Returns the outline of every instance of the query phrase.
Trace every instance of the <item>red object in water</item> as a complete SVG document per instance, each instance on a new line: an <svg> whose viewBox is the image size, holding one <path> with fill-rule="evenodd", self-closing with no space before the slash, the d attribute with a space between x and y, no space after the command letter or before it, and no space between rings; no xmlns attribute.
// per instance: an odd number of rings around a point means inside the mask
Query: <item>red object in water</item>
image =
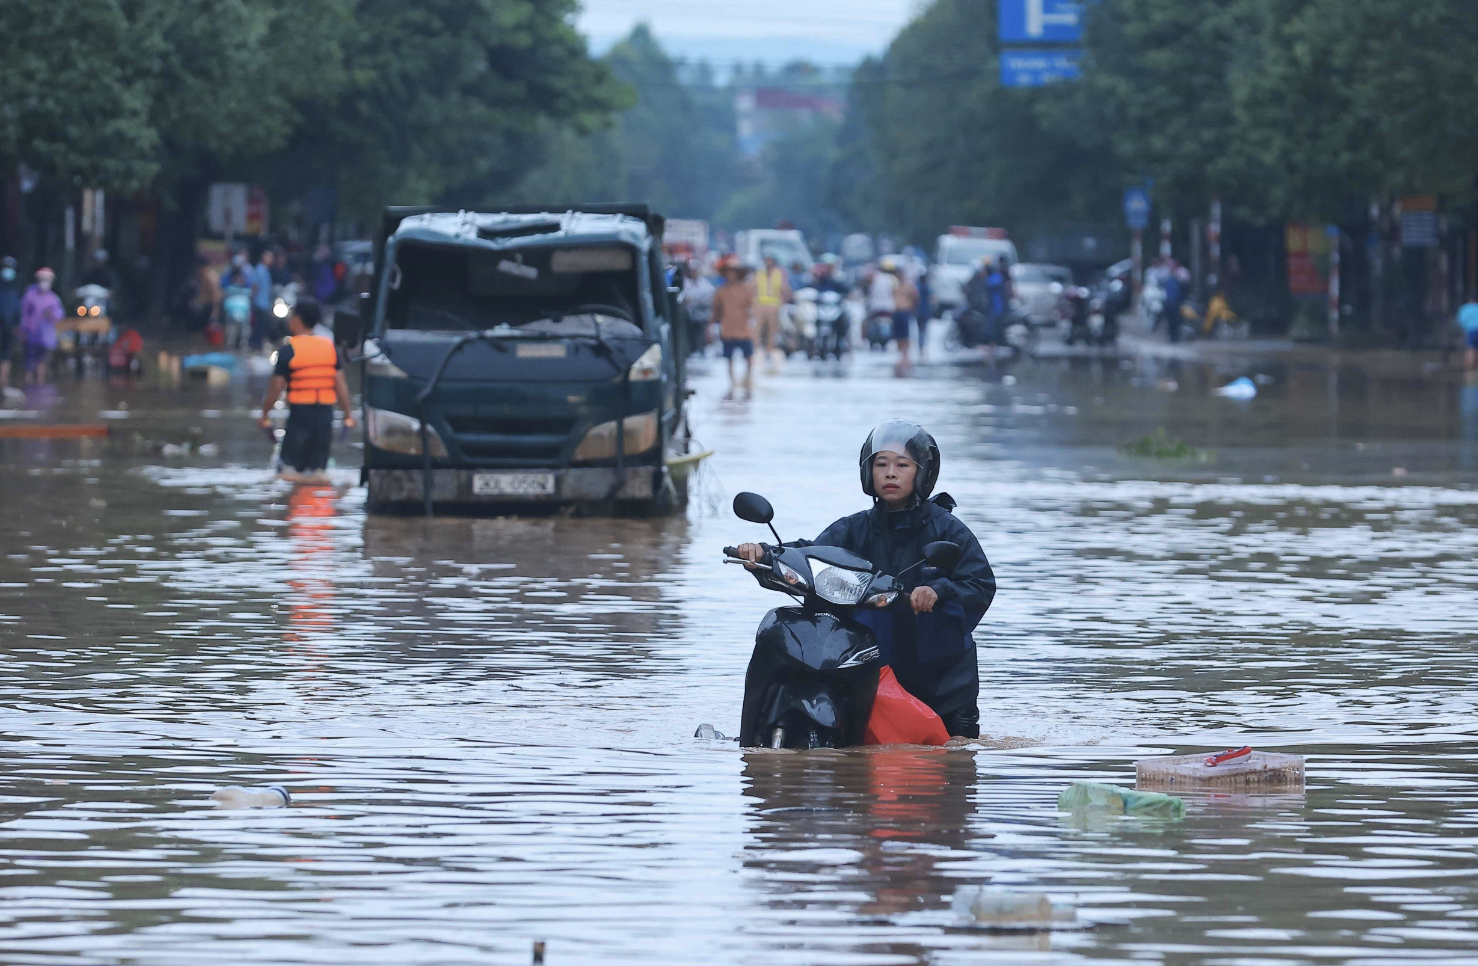
<svg viewBox="0 0 1478 966"><path fill-rule="evenodd" d="M873 745L893 744L940 745L947 743L950 737L939 716L926 704L905 690L897 680L890 666L881 667L876 695L864 736L864 744Z"/></svg>
<svg viewBox="0 0 1478 966"><path fill-rule="evenodd" d="M108 358L108 364L110 368L119 369L128 367L135 356L143 350L143 340L140 334L133 328L129 328L120 335L109 349Z"/></svg>
<svg viewBox="0 0 1478 966"><path fill-rule="evenodd" d="M1230 760L1250 755L1252 751L1251 746L1244 746L1237 749L1229 749L1221 753L1206 758L1204 764L1210 768Z"/></svg>

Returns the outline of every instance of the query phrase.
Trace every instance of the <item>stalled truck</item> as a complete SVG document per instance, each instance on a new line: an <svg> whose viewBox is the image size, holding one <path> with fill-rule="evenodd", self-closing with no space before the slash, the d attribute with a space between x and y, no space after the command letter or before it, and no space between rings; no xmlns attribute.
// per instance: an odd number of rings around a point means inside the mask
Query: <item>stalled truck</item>
<svg viewBox="0 0 1478 966"><path fill-rule="evenodd" d="M481 213L422 208L388 208L376 243L374 280L358 311L335 319L336 339L345 346L361 347L364 449L363 475L370 511L581 504L657 512L678 506L685 499L685 464L692 443L686 421L685 329L662 263L663 218L645 205L600 205L560 211L528 206Z"/></svg>

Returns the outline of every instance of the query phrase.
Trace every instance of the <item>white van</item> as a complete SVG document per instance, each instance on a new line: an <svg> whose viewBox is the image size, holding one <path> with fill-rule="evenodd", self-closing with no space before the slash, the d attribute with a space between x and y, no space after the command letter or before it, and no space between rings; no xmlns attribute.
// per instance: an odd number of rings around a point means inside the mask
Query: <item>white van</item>
<svg viewBox="0 0 1478 966"><path fill-rule="evenodd" d="M1001 229L972 228L956 229L937 238L934 263L929 272L931 295L938 312L957 311L963 306L963 286L975 272L975 262L981 259L1004 260L1007 266L1016 264L1019 260L1016 248Z"/></svg>
<svg viewBox="0 0 1478 966"><path fill-rule="evenodd" d="M813 264L813 259L803 234L798 230L755 229L738 232L735 239L735 253L742 262L752 268L758 268L767 254L773 256L780 267L789 270L797 261L809 272Z"/></svg>

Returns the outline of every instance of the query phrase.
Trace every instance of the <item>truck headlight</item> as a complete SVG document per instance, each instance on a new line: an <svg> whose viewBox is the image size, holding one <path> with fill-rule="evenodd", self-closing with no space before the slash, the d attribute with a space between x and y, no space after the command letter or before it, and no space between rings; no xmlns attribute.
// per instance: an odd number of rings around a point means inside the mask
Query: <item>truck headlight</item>
<svg viewBox="0 0 1478 966"><path fill-rule="evenodd" d="M421 421L410 416L386 410L367 407L365 414L366 436L369 444L385 451L414 456L421 456ZM445 446L435 428L427 426L428 447L433 458L444 458L449 456Z"/></svg>
<svg viewBox="0 0 1478 966"><path fill-rule="evenodd" d="M617 421L611 421L596 425L587 432L574 451L573 460L580 461L608 460L616 458ZM624 442L623 451L628 456L643 453L653 448L658 442L658 415L656 411L626 417L623 421Z"/></svg>
<svg viewBox="0 0 1478 966"><path fill-rule="evenodd" d="M630 381L650 381L658 379L661 375L662 351L660 344L653 344L630 366L628 377Z"/></svg>

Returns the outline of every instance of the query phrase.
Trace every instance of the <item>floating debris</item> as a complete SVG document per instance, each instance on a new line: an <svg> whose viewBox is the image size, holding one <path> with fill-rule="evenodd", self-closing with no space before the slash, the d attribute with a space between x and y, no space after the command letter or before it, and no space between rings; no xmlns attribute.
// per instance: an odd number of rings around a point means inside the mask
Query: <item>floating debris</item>
<svg viewBox="0 0 1478 966"><path fill-rule="evenodd" d="M1156 792L1127 789L1107 783L1089 782L1074 782L1058 796L1058 808L1062 811L1094 811L1103 813L1180 819L1185 816L1185 807L1182 799Z"/></svg>
<svg viewBox="0 0 1478 966"><path fill-rule="evenodd" d="M1249 400L1256 397L1258 391L1256 385L1250 378L1243 376L1220 388L1213 390L1213 394L1226 398L1236 400Z"/></svg>
<svg viewBox="0 0 1478 966"><path fill-rule="evenodd" d="M1152 433L1124 446L1124 450L1128 455L1151 458L1168 459L1193 459L1205 463L1209 458L1208 452L1178 439L1169 437L1162 426Z"/></svg>
<svg viewBox="0 0 1478 966"><path fill-rule="evenodd" d="M1302 756L1270 752L1253 751L1249 748L1246 753L1227 758L1226 753L1209 755L1205 753L1147 759L1136 762L1137 785L1141 787L1236 786L1258 785L1262 786L1303 787L1305 760Z"/></svg>
<svg viewBox="0 0 1478 966"><path fill-rule="evenodd" d="M255 808L278 808L288 806L291 802L290 794L283 786L274 785L263 789L250 789L239 786L228 786L218 790L211 795L211 799L224 808L232 809Z"/></svg>
<svg viewBox="0 0 1478 966"><path fill-rule="evenodd" d="M959 889L951 901L951 909L967 927L995 932L1021 932L1025 933L1081 929L1075 908L1067 903L1055 902L1045 893L1020 892L1001 887L988 886Z"/></svg>

